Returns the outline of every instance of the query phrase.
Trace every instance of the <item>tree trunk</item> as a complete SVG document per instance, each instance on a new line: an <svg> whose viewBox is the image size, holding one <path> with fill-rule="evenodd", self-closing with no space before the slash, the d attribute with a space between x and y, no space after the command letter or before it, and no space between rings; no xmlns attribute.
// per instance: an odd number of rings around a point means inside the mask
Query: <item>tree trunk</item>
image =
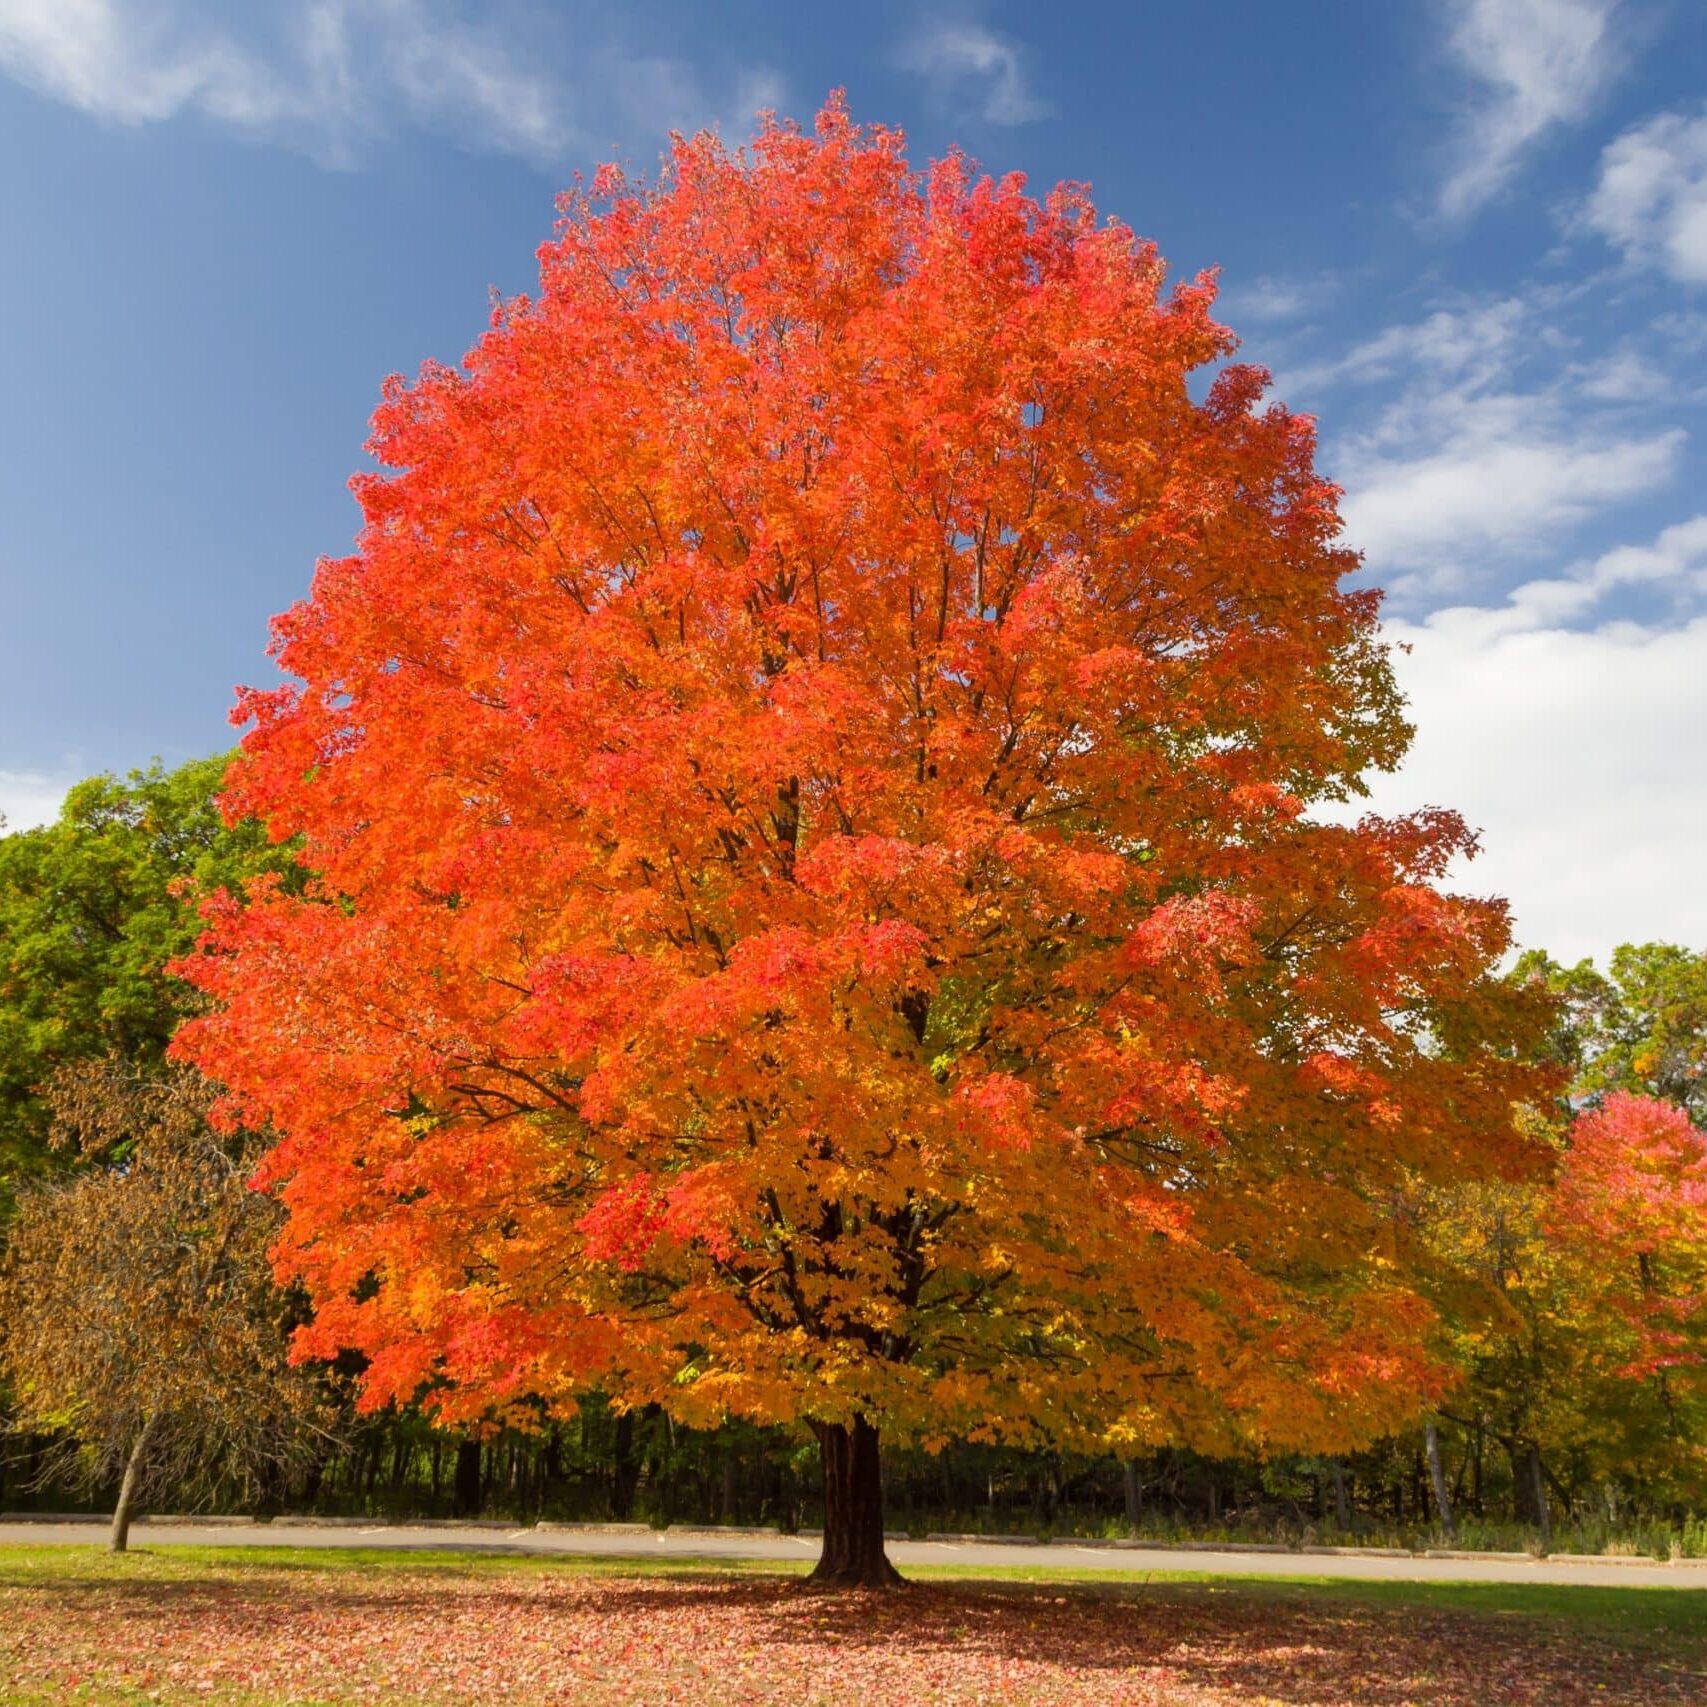
<svg viewBox="0 0 1707 1707"><path fill-rule="evenodd" d="M824 1487L824 1529L822 1555L809 1580L839 1587L890 1587L902 1581L884 1552L882 1497L878 1431L863 1417L856 1417L851 1425L814 1423L813 1427L819 1441Z"/></svg>
<svg viewBox="0 0 1707 1707"><path fill-rule="evenodd" d="M1456 1539L1452 1508L1442 1464L1437 1427L1432 1419L1425 1424L1425 1447L1428 1469L1440 1522L1448 1541Z"/></svg>
<svg viewBox="0 0 1707 1707"><path fill-rule="evenodd" d="M1528 1448L1528 1467L1530 1472L1534 1505L1543 1548L1550 1548L1552 1537L1551 1520L1539 1446L1533 1443Z"/></svg>
<svg viewBox="0 0 1707 1707"><path fill-rule="evenodd" d="M481 1447L478 1441L470 1437L459 1441L453 1480L453 1513L459 1517L472 1517L481 1510L482 1497L480 1465L481 1459Z"/></svg>
<svg viewBox="0 0 1707 1707"><path fill-rule="evenodd" d="M721 1465L721 1489L719 1505L719 1520L726 1525L738 1523L738 1448L734 1442L727 1442L722 1446Z"/></svg>
<svg viewBox="0 0 1707 1707"><path fill-rule="evenodd" d="M1340 1533L1350 1533L1352 1526L1350 1506L1343 1463L1337 1459L1332 1462L1331 1471L1334 1491L1336 1524Z"/></svg>
<svg viewBox="0 0 1707 1707"><path fill-rule="evenodd" d="M1127 1529L1136 1534L1141 1518L1141 1491L1136 1462L1129 1459L1122 1462L1124 1504Z"/></svg>
<svg viewBox="0 0 1707 1707"><path fill-rule="evenodd" d="M148 1416L143 1421L127 1461L113 1517L109 1548L114 1553L126 1553L136 1499L145 1464L147 1450L154 1427L154 1419Z"/></svg>

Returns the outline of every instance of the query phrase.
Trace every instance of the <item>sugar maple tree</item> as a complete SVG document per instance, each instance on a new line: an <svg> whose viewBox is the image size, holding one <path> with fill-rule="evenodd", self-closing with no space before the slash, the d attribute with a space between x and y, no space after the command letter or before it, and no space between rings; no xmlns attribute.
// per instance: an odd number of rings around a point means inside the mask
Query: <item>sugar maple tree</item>
<svg viewBox="0 0 1707 1707"><path fill-rule="evenodd" d="M1575 1119L1558 1183L1544 1210L1543 1232L1558 1252L1573 1317L1584 1329L1572 1387L1613 1421L1614 1462L1629 1466L1650 1457L1657 1479L1668 1472L1696 1493L1707 1479L1703 1424L1707 1422L1707 1138L1680 1107L1659 1099L1616 1092Z"/></svg>
<svg viewBox="0 0 1707 1707"><path fill-rule="evenodd" d="M894 131L856 127L834 99L810 133L768 121L746 152L678 138L657 184L633 186L611 167L563 199L537 297L504 303L464 364L388 382L369 448L387 470L353 482L366 519L355 556L321 564L310 599L277 621L274 651L292 684L244 694L228 806L302 842L316 885L299 897L264 879L216 902L189 974L216 1002L178 1047L232 1090L232 1115L282 1134L263 1175L289 1206L280 1259L318 1303L304 1353L364 1352L368 1404L423 1396L450 1418L568 1408L590 1386L703 1423L731 1414L809 1424L823 1449L826 1579L883 1581L878 1437L1344 1444L1389 1426L1441 1381L1427 1308L1406 1281L1398 1181L1521 1170L1511 1105L1536 1087L1508 1047L1526 997L1487 976L1508 937L1502 906L1445 897L1435 884L1469 836L1448 812L1344 826L1305 815L1400 755L1408 735L1375 630L1377 595L1345 587L1334 488L1314 472L1312 423L1262 400L1263 373L1229 364L1194 399L1189 377L1231 353L1205 277L1167 289L1157 254L1067 186L1040 202L952 157L915 174Z"/></svg>

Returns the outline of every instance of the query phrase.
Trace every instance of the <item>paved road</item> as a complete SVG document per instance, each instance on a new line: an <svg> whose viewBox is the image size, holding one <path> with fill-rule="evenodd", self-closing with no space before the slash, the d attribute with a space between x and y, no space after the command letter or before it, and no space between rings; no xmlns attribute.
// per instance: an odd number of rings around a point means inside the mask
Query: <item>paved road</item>
<svg viewBox="0 0 1707 1707"><path fill-rule="evenodd" d="M888 1552L900 1569L925 1565L1054 1567L1140 1576L1149 1571L1186 1571L1238 1576L1310 1576L1348 1579L1707 1588L1707 1566L1299 1553L1259 1553L1159 1547L1121 1548L964 1542L892 1541ZM499 1527L363 1526L143 1523L132 1528L133 1547L186 1545L445 1550L473 1553L811 1561L818 1553L817 1539L682 1532L507 1529ZM0 1544L87 1545L105 1542L105 1529L90 1523L0 1522Z"/></svg>

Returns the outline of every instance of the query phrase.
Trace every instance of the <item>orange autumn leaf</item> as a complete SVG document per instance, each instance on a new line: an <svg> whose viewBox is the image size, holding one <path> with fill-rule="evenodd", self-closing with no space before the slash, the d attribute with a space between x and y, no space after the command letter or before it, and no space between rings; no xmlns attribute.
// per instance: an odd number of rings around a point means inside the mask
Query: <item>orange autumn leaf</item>
<svg viewBox="0 0 1707 1707"><path fill-rule="evenodd" d="M565 196L535 297L503 303L464 364L389 382L373 425L360 540L275 627L284 686L245 693L228 805L302 841L307 893L261 882L216 902L187 973L211 1000L176 1046L279 1137L262 1176L289 1209L278 1262L314 1299L305 1353L363 1352L368 1404L424 1396L451 1417L569 1405L589 1386L687 1418L874 1419L897 1436L1343 1444L1388 1428L1445 1381L1392 1206L1407 1180L1514 1176L1528 1164L1511 1108L1547 1088L1514 1051L1527 997L1490 976L1508 941L1504 906L1438 889L1469 834L1453 814L1325 822L1409 738L1376 630L1377 594L1356 587L1309 420L1265 400L1261 370L1234 364L1208 276L1167 285L1160 257L1069 185L1039 200L953 156L915 173L895 131L856 126L834 100L810 133L768 122L745 152L678 138L659 183L631 184L612 168Z"/></svg>

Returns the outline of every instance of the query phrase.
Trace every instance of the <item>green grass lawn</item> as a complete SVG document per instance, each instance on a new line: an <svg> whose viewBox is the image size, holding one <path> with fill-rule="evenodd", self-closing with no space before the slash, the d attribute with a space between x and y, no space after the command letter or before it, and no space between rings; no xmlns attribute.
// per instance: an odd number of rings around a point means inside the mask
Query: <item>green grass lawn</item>
<svg viewBox="0 0 1707 1707"><path fill-rule="evenodd" d="M1542 1618L1707 1639L1707 1588L1634 1585L1601 1587L1559 1583L1424 1582L1351 1580L1310 1574L1244 1575L1157 1569L1102 1570L1041 1565L991 1566L943 1564L907 1567L911 1582L1010 1583L1072 1585L1076 1591L1223 1593L1296 1602L1338 1600L1378 1607L1446 1610L1502 1617ZM0 1585L42 1585L57 1581L196 1581L214 1574L318 1573L332 1579L348 1573L403 1577L444 1573L472 1578L567 1575L606 1578L706 1577L804 1578L812 1562L575 1554L486 1554L447 1549L153 1546L117 1558L101 1547L0 1545Z"/></svg>
<svg viewBox="0 0 1707 1707"><path fill-rule="evenodd" d="M1490 1702L1707 1702L1707 1589L1219 1576L1200 1572L939 1566L913 1568L911 1589L894 1595L817 1595L800 1582L810 1563L349 1549L153 1546L117 1558L96 1547L0 1546L0 1697L9 1703L211 1701L222 1707L358 1703L820 1701L1100 1701L1222 1704L1370 1702L1468 1707Z"/></svg>

